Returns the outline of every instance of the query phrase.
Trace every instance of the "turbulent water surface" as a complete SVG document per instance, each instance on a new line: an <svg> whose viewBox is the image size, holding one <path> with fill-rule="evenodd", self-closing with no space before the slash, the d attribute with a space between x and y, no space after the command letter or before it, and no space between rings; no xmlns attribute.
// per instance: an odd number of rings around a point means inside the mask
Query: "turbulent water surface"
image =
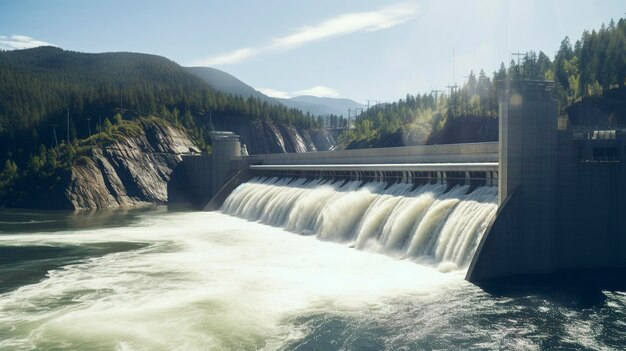
<svg viewBox="0 0 626 351"><path fill-rule="evenodd" d="M298 350L539 349L623 349L626 332L626 293L610 291L582 291L544 290L512 294L487 292L464 281L463 255L437 253L437 248L457 241L446 236L444 228L457 210L459 215L490 202L492 194L442 194L435 188L418 190L357 190L369 193L367 208L353 211L370 214L351 221L349 207L341 210L349 225L330 224L321 207L313 219L303 215L300 222L286 214L283 223L272 226L219 213L168 211L164 209L69 214L65 213L7 211L0 213L0 350L223 350ZM444 224L421 230L433 243L415 246L414 254L408 250L419 229L419 224L402 224L404 215L422 221L436 208L449 214ZM413 208L410 202L431 193L428 209ZM331 186L313 196L350 196ZM394 232L391 221L396 223L398 242L386 246ZM457 262L452 269L440 269L444 261ZM451 199L458 201L453 209L440 204ZM336 233L353 225L353 235ZM455 228L470 230L475 226L455 224ZM247 186L281 186L258 182ZM263 212L247 217L262 220ZM382 224L372 219L386 218Z"/></svg>

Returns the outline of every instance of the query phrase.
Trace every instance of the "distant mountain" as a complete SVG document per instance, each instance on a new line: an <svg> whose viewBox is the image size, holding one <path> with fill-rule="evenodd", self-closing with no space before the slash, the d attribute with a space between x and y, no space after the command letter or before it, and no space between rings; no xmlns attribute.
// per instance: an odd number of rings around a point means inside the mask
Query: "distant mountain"
<svg viewBox="0 0 626 351"><path fill-rule="evenodd" d="M229 73L217 69L206 67L184 67L188 72L200 78L214 89L224 93L241 96L246 98L252 96L264 101L275 103L279 103L287 107L297 109L303 112L308 112L313 115L327 115L334 114L336 115L347 114L348 109L361 108L365 106L350 99L319 97L304 95L288 99L276 98L270 97L256 90L252 87Z"/></svg>
<svg viewBox="0 0 626 351"><path fill-rule="evenodd" d="M300 112L276 103L268 104L263 101L238 98L222 91L254 94L255 90L235 78L221 71L206 69L198 70L206 76L202 79L169 59L159 56L126 52L93 54L67 51L54 47L38 47L38 48L0 52L0 166L8 158L17 161L25 161L18 166L25 166L29 157L39 150L40 146L50 147L52 139L61 143L89 137L94 130L99 130L117 114L126 120L142 116L157 116L179 126L187 128L197 143L210 143L209 133L214 123L233 118L242 118L250 121L270 118L274 122L306 130L317 128L317 120ZM212 79L213 85L208 85L205 79ZM65 132L61 133L54 132L56 127Z"/></svg>
<svg viewBox="0 0 626 351"><path fill-rule="evenodd" d="M347 115L348 109L362 108L366 106L350 99L340 98L319 97L307 95L303 95L288 99L276 99L286 106L299 109L304 112L308 112L314 115L328 115L332 114L337 115Z"/></svg>
<svg viewBox="0 0 626 351"><path fill-rule="evenodd" d="M217 69L206 67L184 67L188 72L200 78L206 83L216 90L233 95L238 95L246 98L250 96L256 97L263 101L275 101L272 98L267 96L230 74L226 72Z"/></svg>

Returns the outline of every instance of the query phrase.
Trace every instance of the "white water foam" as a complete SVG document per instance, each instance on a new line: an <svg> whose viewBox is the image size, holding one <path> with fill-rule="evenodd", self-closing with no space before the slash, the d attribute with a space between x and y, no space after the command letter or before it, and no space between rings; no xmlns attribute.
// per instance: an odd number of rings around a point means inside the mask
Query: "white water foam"
<svg viewBox="0 0 626 351"><path fill-rule="evenodd" d="M387 253L394 256L414 259L423 263L434 263L443 271L464 269L468 266L480 240L496 211L497 187L479 187L470 192L468 186L457 186L448 190L442 185L425 185L417 187L411 184L388 184L379 182L365 183L358 181L334 181L325 179L285 178L256 178L238 187L226 200L221 210L225 213L279 227L298 233L315 235L324 240L352 243L358 249Z"/></svg>
<svg viewBox="0 0 626 351"><path fill-rule="evenodd" d="M0 236L0 247L23 246L75 247L125 242L146 244L143 248L92 257L49 271L47 279L0 294L0 350L60 349L105 350L196 350L216 349L239 350L277 349L309 332L289 322L291 317L312 313L342 310L352 311L375 306L388 297L416 294L423 300L432 294L437 295L442 287L464 284L461 274L444 275L431 268L377 254L358 251L310 237L291 235L281 229L242 220L218 213L198 212L151 215L144 218L135 226L127 227L10 235Z"/></svg>

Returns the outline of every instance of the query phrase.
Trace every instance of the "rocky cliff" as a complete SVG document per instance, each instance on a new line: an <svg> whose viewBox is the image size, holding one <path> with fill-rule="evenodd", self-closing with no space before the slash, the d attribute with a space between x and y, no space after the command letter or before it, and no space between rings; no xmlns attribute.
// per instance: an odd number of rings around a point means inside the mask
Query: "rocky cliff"
<svg viewBox="0 0 626 351"><path fill-rule="evenodd" d="M247 146L247 150L251 154L282 153L298 153L312 151L325 151L330 149L336 143L331 135L322 130L304 130L278 122L257 119L253 120L244 117L228 116L225 118L215 119L214 123L217 130L231 131L240 135L241 142Z"/></svg>
<svg viewBox="0 0 626 351"><path fill-rule="evenodd" d="M442 129L431 133L427 140L427 144L442 144L465 143L487 142L498 141L498 136L499 126L497 118L477 116L459 116L449 118Z"/></svg>
<svg viewBox="0 0 626 351"><path fill-rule="evenodd" d="M25 190L23 195L0 202L0 205L12 207L55 209L91 209L129 207L153 204L164 204L168 202L168 185L178 164L182 159L180 155L191 151L199 153L199 148L184 131L173 127L168 123L158 118L144 118L131 122L126 121L128 128L118 128L118 132L125 129L104 146L94 148L88 151L86 155L78 158L69 170L59 168L57 172L41 179L33 179L37 183L31 189ZM232 131L241 134L241 141L247 145L250 154L267 153L302 152L320 150L327 150L335 144L333 136L322 130L302 130L276 122L233 118L233 120L219 125L219 129ZM19 187L26 189L29 184L24 181Z"/></svg>
<svg viewBox="0 0 626 351"><path fill-rule="evenodd" d="M185 133L161 121L144 120L139 122L142 130L137 135L121 138L102 148L94 149L90 156L82 159L72 167L67 185L64 190L64 201L69 208L78 209L107 208L143 205L153 203L167 203L167 183L174 168L181 159L180 154L191 151L199 151L197 147Z"/></svg>

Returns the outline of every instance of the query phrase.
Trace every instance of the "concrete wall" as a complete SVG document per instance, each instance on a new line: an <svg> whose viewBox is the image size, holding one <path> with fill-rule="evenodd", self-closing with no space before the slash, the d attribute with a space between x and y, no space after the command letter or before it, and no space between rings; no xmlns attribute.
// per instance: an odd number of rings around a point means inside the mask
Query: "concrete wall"
<svg viewBox="0 0 626 351"><path fill-rule="evenodd" d="M240 158L241 154L241 148L238 135L228 132L213 132L212 136L213 140L213 152L211 156L196 154L182 156L182 161L178 166L174 173L176 177L171 180L171 185L168 183L168 201L175 202L189 202L200 208L204 208L207 203L220 188L227 182L233 171L232 162L232 158Z"/></svg>
<svg viewBox="0 0 626 351"><path fill-rule="evenodd" d="M488 142L486 143L452 144L444 145L429 145L405 147L364 149L301 153L253 155L245 158L251 164L358 164L401 163L441 163L452 162L456 163L469 162L498 162L498 142Z"/></svg>
<svg viewBox="0 0 626 351"><path fill-rule="evenodd" d="M212 188L214 193L227 182L229 175L234 171L230 168L231 162L231 158L241 156L241 147L238 135L226 132L214 132L211 134L212 138Z"/></svg>
<svg viewBox="0 0 626 351"><path fill-rule="evenodd" d="M497 170L493 164L498 158L498 143L482 143L420 146L389 148L281 154L266 154L240 157L240 146L235 134L222 132L215 135L213 142L213 154L209 159L205 156L193 155L183 157L183 162L189 175L190 192L195 193L201 199L197 201L203 208L220 189L228 183L230 188L236 182L230 182L230 178L252 165L316 165L383 164L395 164L394 169L380 166L380 179L383 179L383 172L396 172L398 178L418 178L414 171L409 177L409 171L402 168L401 164L468 163L490 163L486 166L458 168L453 165L444 168L455 173L459 173L461 178L491 184L491 180L497 179ZM434 172L433 181L446 176L441 164ZM214 208L219 201L214 201L211 208ZM257 174L267 174L257 170ZM245 179L245 177L238 177L235 179ZM311 171L320 171L312 168ZM366 179L365 174L360 175Z"/></svg>
<svg viewBox="0 0 626 351"><path fill-rule="evenodd" d="M623 152L611 160L591 160L593 148L603 148L610 147L623 149L624 140L620 138L611 142L604 140L578 140L562 141L563 144L559 162L559 199L558 203L559 235L558 265L560 269L598 269L626 267L626 196L624 182L626 178L626 170L624 166L625 157Z"/></svg>
<svg viewBox="0 0 626 351"><path fill-rule="evenodd" d="M484 237L468 273L468 279L472 281L486 280L510 275L548 273L554 271L555 220L557 165L557 117L553 83L538 81L501 81L498 86L500 128L499 133L500 142L499 181L499 202L502 208L496 220ZM503 206L506 199L507 205Z"/></svg>
<svg viewBox="0 0 626 351"><path fill-rule="evenodd" d="M182 161L177 168L181 168L180 174L186 186L185 193L188 202L196 206L201 206L205 204L208 198L212 197L212 157L205 155L182 155ZM168 203L171 196L168 192ZM181 179L177 179L176 182L180 183Z"/></svg>
<svg viewBox="0 0 626 351"><path fill-rule="evenodd" d="M585 132L568 130L556 131L556 105L552 100L550 85L543 82L503 82L499 84L500 128L500 175L499 196L500 206L496 218L483 237L468 271L467 279L474 282L524 275L554 274L558 277L564 271L590 272L594 275L601 275L608 270L626 268L626 167L626 145L621 133ZM597 138L590 135L610 135L610 138Z"/></svg>

